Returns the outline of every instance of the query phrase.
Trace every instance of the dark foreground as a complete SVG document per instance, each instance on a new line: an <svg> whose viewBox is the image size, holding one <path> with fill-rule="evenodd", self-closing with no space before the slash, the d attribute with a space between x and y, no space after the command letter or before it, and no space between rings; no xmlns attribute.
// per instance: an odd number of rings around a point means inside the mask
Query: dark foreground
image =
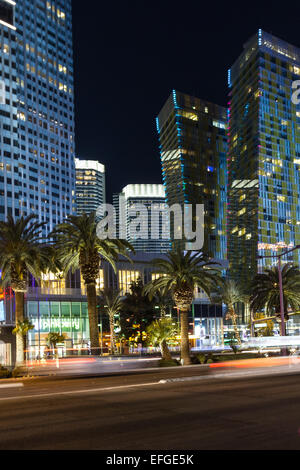
<svg viewBox="0 0 300 470"><path fill-rule="evenodd" d="M199 371L188 369L174 372L170 371L151 372L123 376L52 380L48 379L25 381L23 388L0 389L0 450L20 449L69 450L101 449L106 450L161 450L262 449L300 449L300 374L296 370L294 374L277 374L265 376L228 378L203 376L201 380L193 380L159 383L161 379L198 375Z"/></svg>

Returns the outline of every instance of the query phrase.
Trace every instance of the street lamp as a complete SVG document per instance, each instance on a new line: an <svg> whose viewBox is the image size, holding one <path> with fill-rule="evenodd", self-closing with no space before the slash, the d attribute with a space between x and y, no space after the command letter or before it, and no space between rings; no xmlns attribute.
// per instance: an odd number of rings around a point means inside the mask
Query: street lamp
<svg viewBox="0 0 300 470"><path fill-rule="evenodd" d="M101 337L101 356L103 356L103 329L102 312L100 308L100 324L98 324L98 327L100 327Z"/></svg>
<svg viewBox="0 0 300 470"><path fill-rule="evenodd" d="M284 307L283 285L282 281L281 258L287 254L288 254L296 250L296 249L300 249L300 245L296 245L295 247L280 254L275 255L263 256L259 256L258 259L273 258L278 258L278 273L279 283L280 305L281 327L281 336L285 336L285 321L284 314L285 316Z"/></svg>

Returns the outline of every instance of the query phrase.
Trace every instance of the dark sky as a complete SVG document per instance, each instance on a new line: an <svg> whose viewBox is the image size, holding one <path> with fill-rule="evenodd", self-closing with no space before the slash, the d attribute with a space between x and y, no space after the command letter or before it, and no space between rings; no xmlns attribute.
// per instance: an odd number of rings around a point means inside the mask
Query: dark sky
<svg viewBox="0 0 300 470"><path fill-rule="evenodd" d="M246 40L260 28L300 47L300 3L296 2L223 2L196 0L111 1L93 0L89 2L73 0L76 113L76 153L80 158L98 160L106 165L108 198L129 183L161 183L160 163L155 122L156 117L173 88L222 105L227 104L227 71L239 55Z"/></svg>

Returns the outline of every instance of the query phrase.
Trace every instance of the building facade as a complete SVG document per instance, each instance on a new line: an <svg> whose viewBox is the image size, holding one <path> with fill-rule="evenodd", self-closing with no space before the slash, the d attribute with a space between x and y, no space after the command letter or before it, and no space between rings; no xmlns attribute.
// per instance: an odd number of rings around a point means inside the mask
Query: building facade
<svg viewBox="0 0 300 470"><path fill-rule="evenodd" d="M203 204L205 211L205 234L204 249L211 256L218 259L226 259L226 201L227 179L226 160L227 144L226 125L227 117L225 108L174 90L162 109L156 121L160 144L161 160L164 186L166 191L166 200L169 205L178 204L182 205L187 204Z"/></svg>
<svg viewBox="0 0 300 470"><path fill-rule="evenodd" d="M15 217L36 214L40 222L45 222L44 235L48 234L56 224L61 222L74 211L75 180L74 145L74 97L71 0L56 0L52 1L38 0L19 0L15 3L11 0L0 0L0 33L2 37L0 55L2 59L0 82L0 118L1 140L0 171L0 218L4 219L10 214Z"/></svg>
<svg viewBox="0 0 300 470"><path fill-rule="evenodd" d="M300 181L299 175L300 165L300 106L292 103L292 82L300 79L300 50L293 46L263 31L259 30L246 44L243 52L228 73L229 95L229 126L228 130L229 148L228 158L229 178L228 231L228 246L229 268L231 277L248 283L255 274L265 266L277 263L276 258L259 259L260 256L270 256L278 254L280 250L300 244L300 207L299 203ZM300 254L296 251L284 259L293 261L299 266Z"/></svg>
<svg viewBox="0 0 300 470"><path fill-rule="evenodd" d="M101 204L105 204L106 200L105 171L105 166L96 161L92 161L82 160L75 158L76 176L76 211L78 215L85 213L97 212L97 210Z"/></svg>
<svg viewBox="0 0 300 470"><path fill-rule="evenodd" d="M18 77L17 54L17 33L15 23L15 3L2 0L0 2L0 59L1 63L0 74L0 178L0 220L4 220L8 215L19 217L20 213L20 202L19 197L21 185L19 167L19 130L18 107L18 87L17 83Z"/></svg>
<svg viewBox="0 0 300 470"><path fill-rule="evenodd" d="M125 187L120 194L114 194L114 206L116 210L117 220L117 237L121 239L125 239L131 243L136 251L141 251L145 253L165 253L169 251L171 247L170 240L169 213L166 205L165 190L163 185L155 184L132 184Z"/></svg>
<svg viewBox="0 0 300 470"><path fill-rule="evenodd" d="M48 276L41 280L39 288L32 282L25 295L25 312L34 328L28 332L28 339L27 348L31 359L42 356L46 347L47 337L50 332L64 334L66 339L62 350L63 354L77 353L81 350L89 347L89 321L88 317L86 288L78 270L64 279ZM223 342L223 310L221 305L212 304L205 294L197 289L194 294L194 301L189 316L189 332L192 345L198 348L222 347ZM158 277L152 262L153 254L140 252L132 256L133 264L124 258L118 260L116 272L108 262L103 259L97 282L97 295L101 290L109 288L119 291L121 296L125 296L130 290L132 283L141 279L144 284ZM0 342L10 345L10 358L14 360L15 337L11 334L15 324L15 299L11 289L7 289L0 294ZM106 345L109 341L109 324L107 314L98 308L100 344ZM179 314L176 308L171 308L172 316L175 321L179 321ZM155 255L163 257L166 255Z"/></svg>

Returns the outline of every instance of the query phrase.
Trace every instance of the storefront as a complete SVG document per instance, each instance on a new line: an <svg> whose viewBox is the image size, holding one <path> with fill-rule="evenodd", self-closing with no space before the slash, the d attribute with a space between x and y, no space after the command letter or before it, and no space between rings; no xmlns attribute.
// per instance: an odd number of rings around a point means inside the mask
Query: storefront
<svg viewBox="0 0 300 470"><path fill-rule="evenodd" d="M37 357L43 355L47 341L47 337L50 332L58 333L65 336L64 346L59 349L60 354L71 354L84 348L88 348L89 334L89 328L87 302L59 301L27 301L27 314L30 321L35 328L28 333L28 340L27 349L30 353L31 358Z"/></svg>
<svg viewBox="0 0 300 470"><path fill-rule="evenodd" d="M194 324L195 348L198 349L210 349L222 347L224 343L223 314L223 308L221 305L217 305L205 303L195 303L192 307L193 320Z"/></svg>

